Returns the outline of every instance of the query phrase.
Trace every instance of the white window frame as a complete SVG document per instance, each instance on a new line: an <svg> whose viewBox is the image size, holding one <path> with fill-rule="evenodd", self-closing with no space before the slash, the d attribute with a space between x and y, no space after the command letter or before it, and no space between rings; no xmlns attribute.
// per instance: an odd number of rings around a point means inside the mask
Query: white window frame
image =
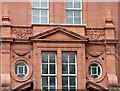
<svg viewBox="0 0 120 91"><path fill-rule="evenodd" d="M68 11L72 11L73 15L72 17L73 21L72 24L68 23L67 22L67 14L66 17L66 24L69 25L79 25L83 24L82 19L82 4L82 0L80 0L80 5L81 7L79 8L74 8L74 2L78 0L72 0L73 8L67 8L66 6L66 13ZM80 17L81 15L80 19L81 17L80 24L75 24L74 21L74 11L80 11ZM67 3L67 2L66 1L66 3Z"/></svg>
<svg viewBox="0 0 120 91"><path fill-rule="evenodd" d="M90 68L91 73L90 71L91 74L89 74L91 77L95 75L97 75L98 77L96 78L99 78L102 74L102 69L101 65L96 62L94 62L90 64L89 66ZM90 66L92 64L97 64L99 66L95 67ZM93 67L96 71L96 72L97 73L93 74L93 69L92 71ZM98 74L99 72L98 71L98 67L100 67L100 75Z"/></svg>
<svg viewBox="0 0 120 91"><path fill-rule="evenodd" d="M41 75L42 73L41 78L44 77L48 77L48 86L44 86L44 87L48 87L49 90L51 86L52 87L51 85L50 87L50 77L55 77L55 89L57 89L57 60L56 56L57 56L56 52L47 52L46 53L48 53L48 63L42 63L41 61ZM48 64L48 74L43 74L42 71L42 64ZM50 59L49 58L49 54L51 53L55 53L55 63L49 63ZM51 64L55 64L55 74L50 74L49 64L50 65ZM43 87L41 84L41 90ZM42 54L43 53L44 53L43 51L42 53L41 51L41 56ZM42 79L41 82L42 83ZM41 57L42 58L42 55ZM53 87L54 87L54 86L53 85ZM42 60L42 59L41 59L41 60Z"/></svg>
<svg viewBox="0 0 120 91"><path fill-rule="evenodd" d="M23 78L27 76L29 72L29 69L27 64L23 61L18 61L15 65L16 67L17 64L22 62L23 64L24 62L24 66L19 66L18 64L17 69L17 75L15 72L15 66L14 68L14 72L16 76L21 75L21 74L25 76ZM23 71L23 73L18 72L20 71L20 67L22 67ZM27 74L25 74L25 65L27 68Z"/></svg>
<svg viewBox="0 0 120 91"><path fill-rule="evenodd" d="M64 53L69 53L67 54L71 53L75 53L75 63L69 63L69 54L68 57L68 63L61 63L64 64L68 64L68 74L63 74L62 72L62 77L68 77L68 86L63 86L62 84L62 87L68 87L68 89L71 89L69 88L73 86L70 86L69 82L70 84L69 78L71 77L75 77L75 81L76 83L75 82L76 85L74 86L76 90L77 89L77 59L76 54L77 56L76 52L61 52ZM69 64L75 64L75 74L70 74L69 69L69 67L70 69Z"/></svg>
<svg viewBox="0 0 120 91"><path fill-rule="evenodd" d="M35 6L33 7L33 1L32 1L32 24L49 24L49 0L47 0L47 5L48 7L36 7ZM33 22L33 16L35 15L33 14L33 10L39 10L40 11L40 15L39 18L41 18L41 10L47 10L47 18L48 18L47 23L42 23L40 19L39 23L35 23ZM39 4L40 3L41 6L41 2L42 0L40 0ZM44 1L44 0L43 0Z"/></svg>

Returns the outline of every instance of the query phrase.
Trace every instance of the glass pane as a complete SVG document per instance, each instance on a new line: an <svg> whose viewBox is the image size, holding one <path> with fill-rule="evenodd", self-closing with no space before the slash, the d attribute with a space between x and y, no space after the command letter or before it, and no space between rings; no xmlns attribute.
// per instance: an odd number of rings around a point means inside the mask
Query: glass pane
<svg viewBox="0 0 120 91"><path fill-rule="evenodd" d="M71 77L69 78L70 84L69 82L70 86L75 86L76 80L75 82L75 77Z"/></svg>
<svg viewBox="0 0 120 91"><path fill-rule="evenodd" d="M66 8L73 8L73 1L71 0L67 0L66 3Z"/></svg>
<svg viewBox="0 0 120 91"><path fill-rule="evenodd" d="M32 12L33 16L40 16L40 10L33 9Z"/></svg>
<svg viewBox="0 0 120 91"><path fill-rule="evenodd" d="M49 11L45 10L41 10L41 16L47 17L48 15L47 11L48 12Z"/></svg>
<svg viewBox="0 0 120 91"><path fill-rule="evenodd" d="M70 87L70 91L76 91L76 88L74 87Z"/></svg>
<svg viewBox="0 0 120 91"><path fill-rule="evenodd" d="M56 91L55 87L50 87L50 90L48 91Z"/></svg>
<svg viewBox="0 0 120 91"><path fill-rule="evenodd" d="M75 63L75 53L70 53L69 56L69 62L71 63Z"/></svg>
<svg viewBox="0 0 120 91"><path fill-rule="evenodd" d="M50 62L51 63L55 63L55 53L51 53L49 54Z"/></svg>
<svg viewBox="0 0 120 91"><path fill-rule="evenodd" d="M42 64L42 74L48 74L48 65L46 64Z"/></svg>
<svg viewBox="0 0 120 91"><path fill-rule="evenodd" d="M41 23L43 24L48 23L48 18L46 17L41 17Z"/></svg>
<svg viewBox="0 0 120 91"><path fill-rule="evenodd" d="M74 3L74 8L80 8L80 0L75 0Z"/></svg>
<svg viewBox="0 0 120 91"><path fill-rule="evenodd" d="M66 16L68 17L72 17L73 15L73 11L69 10L66 11Z"/></svg>
<svg viewBox="0 0 120 91"><path fill-rule="evenodd" d="M70 64L70 74L75 74L75 65L71 64L73 65Z"/></svg>
<svg viewBox="0 0 120 91"><path fill-rule="evenodd" d="M16 64L19 66L24 66L25 65L24 62L20 62Z"/></svg>
<svg viewBox="0 0 120 91"><path fill-rule="evenodd" d="M97 75L90 75L94 78L97 78L99 76Z"/></svg>
<svg viewBox="0 0 120 91"><path fill-rule="evenodd" d="M88 72L90 76L91 74L91 67L89 65Z"/></svg>
<svg viewBox="0 0 120 91"><path fill-rule="evenodd" d="M93 63L89 66L96 67L99 65L95 63Z"/></svg>
<svg viewBox="0 0 120 91"><path fill-rule="evenodd" d="M68 54L67 53L63 53L62 56L62 63L68 63Z"/></svg>
<svg viewBox="0 0 120 91"><path fill-rule="evenodd" d="M68 87L62 87L62 91L68 91Z"/></svg>
<svg viewBox="0 0 120 91"><path fill-rule="evenodd" d="M46 7L47 8L48 7L47 2L48 4L47 0L42 0L41 3L41 7Z"/></svg>
<svg viewBox="0 0 120 91"><path fill-rule="evenodd" d="M42 91L49 91L48 88L49 87L42 87Z"/></svg>
<svg viewBox="0 0 120 91"><path fill-rule="evenodd" d="M15 74L17 74L17 66L15 66Z"/></svg>
<svg viewBox="0 0 120 91"><path fill-rule="evenodd" d="M55 77L50 77L50 86L55 86Z"/></svg>
<svg viewBox="0 0 120 91"><path fill-rule="evenodd" d="M67 87L68 85L68 77L62 77L62 86L66 87L65 86Z"/></svg>
<svg viewBox="0 0 120 91"><path fill-rule="evenodd" d="M55 64L50 64L50 74L55 74Z"/></svg>
<svg viewBox="0 0 120 91"><path fill-rule="evenodd" d="M19 73L23 73L23 67L19 67Z"/></svg>
<svg viewBox="0 0 120 91"><path fill-rule="evenodd" d="M32 22L35 23L40 23L40 21L39 17L35 16L33 16L33 18Z"/></svg>
<svg viewBox="0 0 120 91"><path fill-rule="evenodd" d="M68 74L68 64L62 64L62 74Z"/></svg>
<svg viewBox="0 0 120 91"><path fill-rule="evenodd" d="M80 24L81 22L81 14L80 16L81 12L82 11L74 11L74 24Z"/></svg>
<svg viewBox="0 0 120 91"><path fill-rule="evenodd" d="M46 53L42 53L42 63L48 63L48 54Z"/></svg>
<svg viewBox="0 0 120 91"><path fill-rule="evenodd" d="M27 74L27 66L25 66L25 74Z"/></svg>
<svg viewBox="0 0 120 91"><path fill-rule="evenodd" d="M99 66L98 69L98 75L100 75L101 71Z"/></svg>
<svg viewBox="0 0 120 91"><path fill-rule="evenodd" d="M77 17L79 16L80 18L80 15L81 11L74 11L74 16Z"/></svg>
<svg viewBox="0 0 120 91"><path fill-rule="evenodd" d="M48 77L42 77L42 86L48 86Z"/></svg>
<svg viewBox="0 0 120 91"><path fill-rule="evenodd" d="M33 0L32 7L39 7L39 0Z"/></svg>
<svg viewBox="0 0 120 91"><path fill-rule="evenodd" d="M67 17L66 23L69 24L73 24L73 17Z"/></svg>
<svg viewBox="0 0 120 91"><path fill-rule="evenodd" d="M21 78L22 78L26 75L22 74L18 74L17 76Z"/></svg>
<svg viewBox="0 0 120 91"><path fill-rule="evenodd" d="M81 24L80 17L74 17L74 24Z"/></svg>
<svg viewBox="0 0 120 91"><path fill-rule="evenodd" d="M96 68L92 68L92 74L96 74L97 73L97 69Z"/></svg>

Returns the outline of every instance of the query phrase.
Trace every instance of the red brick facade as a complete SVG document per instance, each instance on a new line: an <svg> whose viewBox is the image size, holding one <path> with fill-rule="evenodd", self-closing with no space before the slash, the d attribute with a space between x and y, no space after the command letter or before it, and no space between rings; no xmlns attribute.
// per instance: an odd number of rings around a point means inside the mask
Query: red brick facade
<svg viewBox="0 0 120 91"><path fill-rule="evenodd" d="M41 62L42 59L41 54L43 52L56 52L57 68L57 89L62 89L62 52L76 52L76 58L77 62L76 67L77 71L76 75L77 83L77 89L89 89L93 88L97 90L104 89L93 84L96 83L103 85L101 86L109 87L110 85L117 84L120 78L120 72L118 64L119 64L117 56L117 51L118 37L119 39L118 32L119 28L118 23L119 19L118 18L118 6L120 6L117 2L82 2L82 18L83 24L79 25L69 25L65 24L66 20L65 2L50 2L49 11L49 24L32 24L32 2L6 2L8 3L3 2L0 8L2 8L1 17L1 25L2 23L1 32L1 61L0 63L1 67L0 71L1 75L1 85L0 83L2 89L12 89L17 91L31 87L31 83L33 85L33 89L41 89L42 82L41 84L42 77L41 72L42 72L41 67L42 63ZM15 65L19 60L23 60L29 67L29 71L26 77L20 78L15 75L14 69ZM96 78L91 77L88 72L88 67L92 62L96 62L100 64L102 69L102 73L100 77ZM94 81L93 82L88 81Z"/></svg>

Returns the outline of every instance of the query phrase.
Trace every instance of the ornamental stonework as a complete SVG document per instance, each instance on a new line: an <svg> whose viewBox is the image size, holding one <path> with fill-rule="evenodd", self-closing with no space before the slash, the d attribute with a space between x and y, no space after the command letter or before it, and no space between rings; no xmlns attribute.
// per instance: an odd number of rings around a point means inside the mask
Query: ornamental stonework
<svg viewBox="0 0 120 91"><path fill-rule="evenodd" d="M12 29L11 33L14 38L19 39L27 39L32 36L32 29L30 28L12 28Z"/></svg>
<svg viewBox="0 0 120 91"><path fill-rule="evenodd" d="M104 38L105 32L104 30L96 30L92 29L94 30L88 30L86 31L86 35L91 39L96 40L94 39L99 39L102 35Z"/></svg>

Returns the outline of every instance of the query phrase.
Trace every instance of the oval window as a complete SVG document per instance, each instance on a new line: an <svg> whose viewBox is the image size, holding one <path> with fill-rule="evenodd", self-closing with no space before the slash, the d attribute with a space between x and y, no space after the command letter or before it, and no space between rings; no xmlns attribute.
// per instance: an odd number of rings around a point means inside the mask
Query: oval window
<svg viewBox="0 0 120 91"><path fill-rule="evenodd" d="M15 69L15 74L17 77L22 78L26 76L27 76L28 72L28 66L25 62L21 61L20 61L16 63L15 66L14 71Z"/></svg>
<svg viewBox="0 0 120 91"><path fill-rule="evenodd" d="M91 77L95 78L99 78L101 76L102 72L102 70L101 65L95 62L93 63L91 63L88 68L88 72Z"/></svg>

